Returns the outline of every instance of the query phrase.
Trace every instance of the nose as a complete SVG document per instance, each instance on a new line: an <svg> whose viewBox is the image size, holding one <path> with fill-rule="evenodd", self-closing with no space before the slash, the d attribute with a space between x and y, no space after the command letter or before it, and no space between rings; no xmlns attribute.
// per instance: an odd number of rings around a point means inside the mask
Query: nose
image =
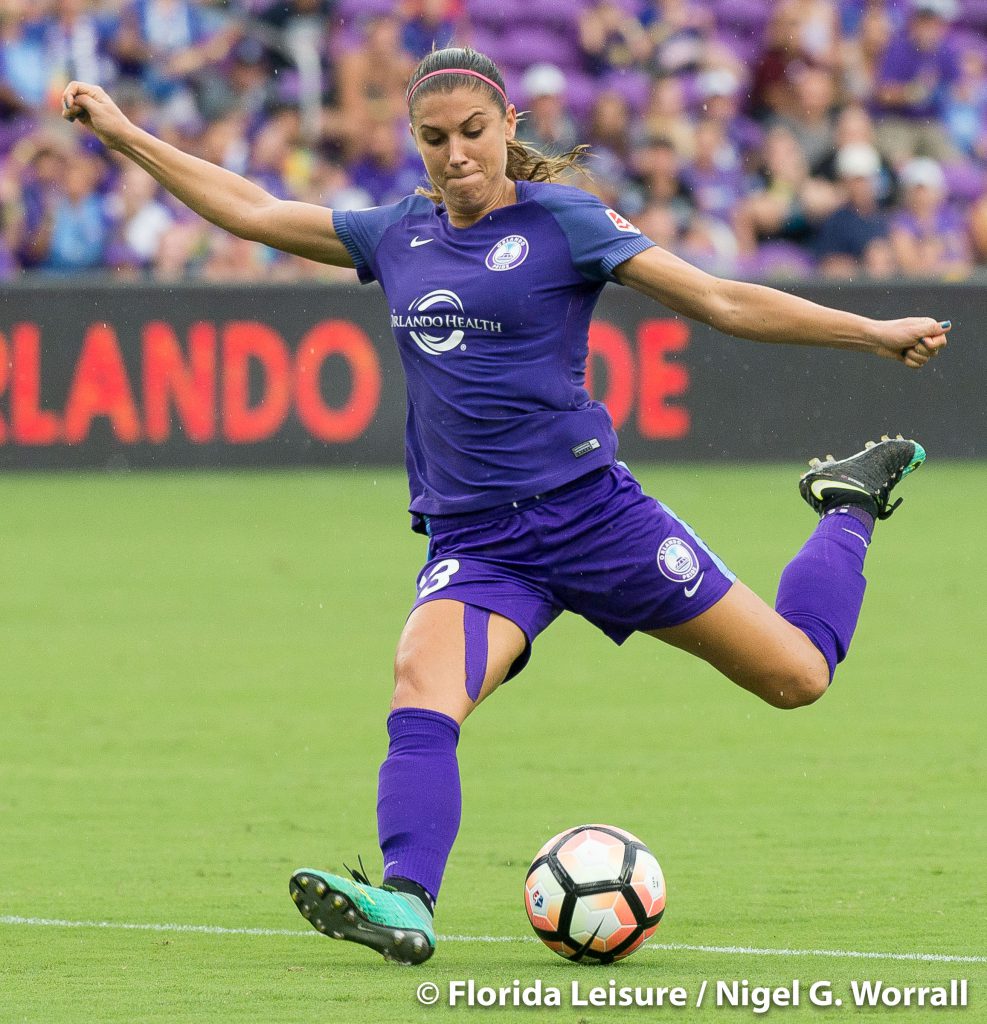
<svg viewBox="0 0 987 1024"><path fill-rule="evenodd" d="M456 167L465 165L467 158L464 151L464 141L458 136L454 135L450 138L449 147L449 165Z"/></svg>

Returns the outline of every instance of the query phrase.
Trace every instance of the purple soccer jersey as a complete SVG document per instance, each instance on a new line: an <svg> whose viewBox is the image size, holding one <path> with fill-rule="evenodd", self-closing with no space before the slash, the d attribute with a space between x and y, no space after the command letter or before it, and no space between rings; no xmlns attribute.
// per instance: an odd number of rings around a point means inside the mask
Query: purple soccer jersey
<svg viewBox="0 0 987 1024"><path fill-rule="evenodd" d="M412 196L393 206L333 213L335 231L348 249L362 282L379 281L391 311L391 325L407 377L406 456L412 512L420 516L474 512L546 492L614 462L617 440L608 411L589 397L584 385L590 318L602 289L618 265L654 244L623 218L584 191L567 186L517 181L517 203L495 210L468 229L453 228L444 209L422 196Z"/></svg>

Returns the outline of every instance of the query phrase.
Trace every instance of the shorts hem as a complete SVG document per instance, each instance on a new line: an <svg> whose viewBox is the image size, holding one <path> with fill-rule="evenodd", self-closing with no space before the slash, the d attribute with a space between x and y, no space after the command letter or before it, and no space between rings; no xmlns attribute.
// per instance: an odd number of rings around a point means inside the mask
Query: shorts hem
<svg viewBox="0 0 987 1024"><path fill-rule="evenodd" d="M654 630L670 628L681 625L697 617L714 606L725 597L736 581L736 577L729 579L723 578L726 586L721 590L712 592L712 596L705 596L703 601L690 604L683 615L670 619L666 618L657 624L637 626L629 629L621 628L613 630L601 627L603 632L616 644L620 646L635 633L648 633Z"/></svg>
<svg viewBox="0 0 987 1024"><path fill-rule="evenodd" d="M467 601L456 595L455 589L451 593L448 587L415 601L408 614L409 619L415 609L433 601L443 599L457 601L465 605L471 605L486 611L500 615L515 624L525 636L525 648L508 670L502 682L506 682L520 674L530 661L534 639L545 627L536 631L532 629L531 624L517 621L519 617L503 604L494 598L479 597L470 593Z"/></svg>

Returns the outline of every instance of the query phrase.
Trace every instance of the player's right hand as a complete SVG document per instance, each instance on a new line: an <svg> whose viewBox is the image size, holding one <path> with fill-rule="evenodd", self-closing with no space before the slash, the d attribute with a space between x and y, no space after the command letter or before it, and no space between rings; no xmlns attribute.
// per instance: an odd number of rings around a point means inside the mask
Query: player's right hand
<svg viewBox="0 0 987 1024"><path fill-rule="evenodd" d="M72 81L64 89L62 99L63 104L62 117L71 122L78 121L89 127L100 140L110 149L120 148L128 131L132 131L134 127L102 87L82 82Z"/></svg>

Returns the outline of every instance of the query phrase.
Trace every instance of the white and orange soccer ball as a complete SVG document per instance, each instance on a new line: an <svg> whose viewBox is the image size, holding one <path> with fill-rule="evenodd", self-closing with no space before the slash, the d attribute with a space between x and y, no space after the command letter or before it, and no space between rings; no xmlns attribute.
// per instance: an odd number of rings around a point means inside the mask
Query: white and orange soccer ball
<svg viewBox="0 0 987 1024"><path fill-rule="evenodd" d="M635 953L655 931L664 913L665 886L661 868L651 851L633 834L613 826L596 824L573 827L553 837L539 850L526 876L524 895L526 911L536 933L549 948L569 960L610 963Z"/></svg>

